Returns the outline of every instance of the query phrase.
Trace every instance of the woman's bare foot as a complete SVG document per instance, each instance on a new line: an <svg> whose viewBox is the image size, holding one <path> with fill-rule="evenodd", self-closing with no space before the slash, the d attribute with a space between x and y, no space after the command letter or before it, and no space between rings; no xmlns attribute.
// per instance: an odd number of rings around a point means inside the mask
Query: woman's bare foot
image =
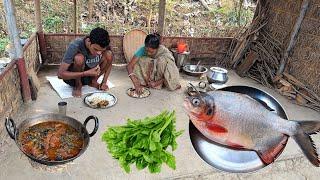
<svg viewBox="0 0 320 180"><path fill-rule="evenodd" d="M175 90L181 89L181 85L179 85Z"/></svg>
<svg viewBox="0 0 320 180"><path fill-rule="evenodd" d="M81 88L82 90L82 87L78 88L79 87L74 87L72 94L74 97L81 97L82 93Z"/></svg>
<svg viewBox="0 0 320 180"><path fill-rule="evenodd" d="M162 84L160 84L160 85L152 87L153 89L157 89L158 90L162 89Z"/></svg>

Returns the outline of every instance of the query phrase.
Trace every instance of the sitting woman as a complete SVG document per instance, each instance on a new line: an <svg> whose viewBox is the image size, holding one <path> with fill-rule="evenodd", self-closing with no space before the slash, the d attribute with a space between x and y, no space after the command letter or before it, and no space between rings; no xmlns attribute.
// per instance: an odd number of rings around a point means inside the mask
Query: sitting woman
<svg viewBox="0 0 320 180"><path fill-rule="evenodd" d="M143 87L148 87L157 89L161 89L164 85L170 90L176 90L181 88L179 80L179 71L175 64L173 55L166 47L160 44L160 35L155 33L147 35L145 41L145 46L143 46L136 51L133 57L127 66L127 70L130 77L133 83L135 89L138 94L142 94Z"/></svg>

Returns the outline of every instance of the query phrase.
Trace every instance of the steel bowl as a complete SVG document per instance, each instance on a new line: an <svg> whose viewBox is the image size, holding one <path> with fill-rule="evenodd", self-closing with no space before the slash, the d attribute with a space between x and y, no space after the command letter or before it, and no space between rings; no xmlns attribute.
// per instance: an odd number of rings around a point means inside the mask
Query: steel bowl
<svg viewBox="0 0 320 180"><path fill-rule="evenodd" d="M207 79L210 84L213 83L221 84L225 84L228 80L228 76L227 75L228 71L225 69L218 67L211 67L208 72L207 75Z"/></svg>
<svg viewBox="0 0 320 180"><path fill-rule="evenodd" d="M187 75L194 76L198 77L206 73L207 73L208 69L206 67L199 65L196 71L196 65L185 65L184 67L183 65L183 70Z"/></svg>

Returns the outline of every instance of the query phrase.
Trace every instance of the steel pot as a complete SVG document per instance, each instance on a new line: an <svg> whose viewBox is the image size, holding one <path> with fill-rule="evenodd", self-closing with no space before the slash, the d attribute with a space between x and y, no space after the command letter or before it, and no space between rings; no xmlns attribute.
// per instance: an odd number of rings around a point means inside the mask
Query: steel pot
<svg viewBox="0 0 320 180"><path fill-rule="evenodd" d="M211 67L208 72L207 75L207 79L210 84L213 83L221 84L225 84L228 80L228 76L227 75L228 71L225 69L218 67Z"/></svg>
<svg viewBox="0 0 320 180"><path fill-rule="evenodd" d="M199 77L206 73L208 72L206 71L208 71L206 67L199 65L196 71L196 67L198 66L194 65L185 65L184 67L183 65L183 70L187 75Z"/></svg>
<svg viewBox="0 0 320 180"><path fill-rule="evenodd" d="M17 128L14 122L11 118L6 118L5 125L7 131L10 137L15 140L16 143L19 149L27 156L33 160L42 164L49 165L53 165L62 164L73 160L82 155L87 148L89 144L90 137L91 137L97 132L99 125L99 121L97 117L95 116L91 116L87 117L83 124L76 120L76 119L60 114L45 114L41 115L38 115L24 120ZM44 123L45 122L60 122L68 125L75 129L83 138L83 146L80 152L75 156L71 158L63 160L55 160L51 161L49 160L39 159L30 154L26 152L25 153L22 147L21 148L21 143L19 139L19 133L22 132L30 127L40 123ZM89 134L86 128L87 123L91 120L92 119L93 119L95 123L93 131Z"/></svg>

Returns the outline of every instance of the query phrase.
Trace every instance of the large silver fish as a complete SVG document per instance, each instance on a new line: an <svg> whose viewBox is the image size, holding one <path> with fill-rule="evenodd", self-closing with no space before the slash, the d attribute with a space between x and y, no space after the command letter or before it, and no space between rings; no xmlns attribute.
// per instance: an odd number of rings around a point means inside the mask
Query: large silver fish
<svg viewBox="0 0 320 180"><path fill-rule="evenodd" d="M207 93L199 93L186 98L184 104L190 119L197 129L205 136L211 140L230 147L238 149L243 149L254 150L265 164L270 164L278 156L286 142L288 136L293 137L302 150L305 155L312 164L319 167L320 163L316 149L312 140L309 135L314 134L320 130L320 121L291 121L283 119L273 112L269 111L261 104L252 98L246 95L232 92L222 91L214 91Z"/></svg>

